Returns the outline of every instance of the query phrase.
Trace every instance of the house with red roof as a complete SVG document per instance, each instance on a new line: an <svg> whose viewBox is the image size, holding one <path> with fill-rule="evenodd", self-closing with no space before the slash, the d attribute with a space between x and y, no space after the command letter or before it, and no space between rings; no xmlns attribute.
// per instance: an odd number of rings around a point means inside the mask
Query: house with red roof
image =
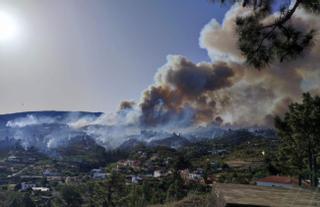
<svg viewBox="0 0 320 207"><path fill-rule="evenodd" d="M274 187L291 188L299 185L299 183L298 179L293 178L285 176L269 176L257 180L256 183L257 186Z"/></svg>

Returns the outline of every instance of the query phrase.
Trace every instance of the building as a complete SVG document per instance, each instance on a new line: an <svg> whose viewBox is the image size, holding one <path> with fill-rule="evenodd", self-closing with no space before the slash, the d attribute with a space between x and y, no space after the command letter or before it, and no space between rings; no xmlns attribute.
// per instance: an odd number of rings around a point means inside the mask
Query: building
<svg viewBox="0 0 320 207"><path fill-rule="evenodd" d="M49 169L45 169L47 170L44 170L43 175L48 177L51 176L56 176L59 174L53 170Z"/></svg>
<svg viewBox="0 0 320 207"><path fill-rule="evenodd" d="M155 170L153 174L153 177L158 178L162 176L163 176L163 172L160 170Z"/></svg>
<svg viewBox="0 0 320 207"><path fill-rule="evenodd" d="M50 177L46 177L47 181L60 182L64 181L66 179L62 176L48 176Z"/></svg>
<svg viewBox="0 0 320 207"><path fill-rule="evenodd" d="M180 171L180 175L183 180L188 180L189 178L189 173L190 175L189 169L185 169Z"/></svg>
<svg viewBox="0 0 320 207"><path fill-rule="evenodd" d="M32 187L36 187L36 184L23 182L22 181L20 189L21 191L25 191L34 188Z"/></svg>
<svg viewBox="0 0 320 207"><path fill-rule="evenodd" d="M139 169L141 166L141 161L137 160L121 160L117 162L117 166L118 170L120 168L132 167L130 168Z"/></svg>
<svg viewBox="0 0 320 207"><path fill-rule="evenodd" d="M79 182L79 178L77 176L71 177L72 176L67 176L65 179L65 183L68 184L75 184Z"/></svg>
<svg viewBox="0 0 320 207"><path fill-rule="evenodd" d="M199 169L195 170L196 171L191 172L187 169L183 170L180 171L180 176L186 181L199 181L203 179L203 174L200 172L203 172Z"/></svg>
<svg viewBox="0 0 320 207"><path fill-rule="evenodd" d="M101 173L97 172L93 174L92 177L94 179L98 179L96 180L102 179L106 179L107 175L106 173Z"/></svg>
<svg viewBox="0 0 320 207"><path fill-rule="evenodd" d="M189 180L198 180L202 179L202 175L197 173L189 173Z"/></svg>
<svg viewBox="0 0 320 207"><path fill-rule="evenodd" d="M92 169L90 173L91 177L94 179L106 179L107 175L108 174L104 173L102 169Z"/></svg>
<svg viewBox="0 0 320 207"><path fill-rule="evenodd" d="M32 187L33 192L34 191L43 192L48 192L51 190L49 188L45 187Z"/></svg>
<svg viewBox="0 0 320 207"><path fill-rule="evenodd" d="M285 176L269 176L257 180L256 183L257 186L274 187L291 188L295 186L298 186L299 182L298 179L293 178Z"/></svg>
<svg viewBox="0 0 320 207"><path fill-rule="evenodd" d="M20 162L20 159L14 155L10 155L7 159L8 162Z"/></svg>
<svg viewBox="0 0 320 207"><path fill-rule="evenodd" d="M134 184L138 184L142 182L140 181L144 180L139 176L133 175L131 178L131 182Z"/></svg>

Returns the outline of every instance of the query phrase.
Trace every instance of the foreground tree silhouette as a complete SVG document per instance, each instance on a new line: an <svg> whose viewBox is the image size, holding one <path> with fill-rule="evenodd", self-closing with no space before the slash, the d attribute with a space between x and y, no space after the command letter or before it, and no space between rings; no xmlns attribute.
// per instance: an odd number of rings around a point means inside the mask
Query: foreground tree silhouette
<svg viewBox="0 0 320 207"><path fill-rule="evenodd" d="M106 187L106 206L110 207L117 206L122 206L121 201L122 203L122 200L118 198L120 198L126 195L125 180L125 178L121 175L114 171L112 171L105 183Z"/></svg>
<svg viewBox="0 0 320 207"><path fill-rule="evenodd" d="M27 192L22 195L16 194L11 197L8 202L5 206L12 207L36 207L36 206L30 196L30 192Z"/></svg>
<svg viewBox="0 0 320 207"><path fill-rule="evenodd" d="M275 118L275 126L278 132L281 142L280 151L283 156L287 158L288 164L295 174L299 176L301 183L301 179L306 169L307 174L311 181L311 186L317 186L319 173L318 170L318 164L320 145L320 97L318 96L312 97L309 93L303 94L303 103L293 103L289 105L289 109L282 120L279 116Z"/></svg>
<svg viewBox="0 0 320 207"><path fill-rule="evenodd" d="M67 207L76 207L81 206L82 202L83 204L83 200L81 196L81 195L76 188L77 187L72 186L64 185L61 191L61 196L62 198L65 202Z"/></svg>
<svg viewBox="0 0 320 207"><path fill-rule="evenodd" d="M252 66L259 69L267 66L274 61L283 61L292 59L302 54L302 53L307 47L311 45L316 30L311 29L310 31L304 31L291 24L290 20L293 16L299 7L303 7L309 12L320 14L320 0L295 0L293 5L290 6L290 1L278 0L281 5L279 9L280 15L274 19L272 23L261 23L265 18L272 15L273 11L272 6L274 2L273 0L212 0L210 1L223 3L230 2L241 2L243 7L250 7L253 11L251 15L244 17L238 17L236 21L238 37L238 46L246 58L247 63Z"/></svg>

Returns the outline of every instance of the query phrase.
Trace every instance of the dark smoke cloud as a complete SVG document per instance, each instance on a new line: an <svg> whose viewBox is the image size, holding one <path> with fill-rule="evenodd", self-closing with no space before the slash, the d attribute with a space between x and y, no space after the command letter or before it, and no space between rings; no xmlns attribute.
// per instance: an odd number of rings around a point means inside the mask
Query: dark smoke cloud
<svg viewBox="0 0 320 207"><path fill-rule="evenodd" d="M133 109L136 103L133 101L122 101L120 104L119 109L120 111L123 110Z"/></svg>
<svg viewBox="0 0 320 207"><path fill-rule="evenodd" d="M215 108L216 104L215 100L212 100L208 93L232 86L233 82L234 72L232 68L225 63L217 63L213 64L209 63L203 63L195 64L183 57L175 55L177 56L168 56L168 62L161 68L155 77L156 83L144 92L140 105L142 114L141 115L141 121L143 125L150 126L155 126L172 122L176 124L178 123L187 126L191 125L197 122L207 121L211 121L215 119Z"/></svg>
<svg viewBox="0 0 320 207"><path fill-rule="evenodd" d="M202 63L197 65L189 61L185 58L180 56L170 56L168 62L157 75L159 83L170 86L175 89L179 91L186 96L199 96L207 91L211 91L227 87L232 85L230 78L234 75L233 70L223 63L219 64L210 64Z"/></svg>

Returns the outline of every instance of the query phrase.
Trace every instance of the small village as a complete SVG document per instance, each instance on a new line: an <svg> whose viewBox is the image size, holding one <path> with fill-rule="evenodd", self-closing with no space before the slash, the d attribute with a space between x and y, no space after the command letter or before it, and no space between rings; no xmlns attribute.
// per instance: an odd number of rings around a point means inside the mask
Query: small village
<svg viewBox="0 0 320 207"><path fill-rule="evenodd" d="M78 163L73 163L69 161L54 159L48 157L40 154L22 150L10 151L7 156L0 161L1 175L0 181L1 187L1 192L13 192L28 193L32 199L40 206L51 205L57 196L61 195L61 186L83 186L92 185L89 183L108 183L114 176L121 177L121 181L126 189L131 189L135 186L143 188L148 182L152 185L160 185L169 181L168 185L176 180L181 180L180 188L183 189L183 196L190 193L205 194L216 192L222 203L240 203L245 201L237 200L237 193L225 190L228 186L232 184L232 189L242 188L251 189L261 189L267 192L272 192L277 189L291 191L303 188L303 190L308 198L308 191L313 192L308 180L304 180L300 188L298 179L293 177L281 175L273 175L267 172L266 164L263 158L266 152L271 149L265 147L265 143L258 140L252 140L240 144L240 146L220 145L215 144L214 148L208 146L208 143L203 143L193 146L189 146L178 150L162 146L152 148L138 147L129 154L126 159L120 159L103 166L88 169L84 172L80 170ZM250 146L255 146L255 155L248 153L249 158L234 158L243 148L250 149ZM168 195L163 195L165 196L154 203L163 202L167 199ZM260 201L253 200L252 203L258 205ZM275 140L266 140L275 144ZM168 190L166 186L165 191Z"/></svg>

